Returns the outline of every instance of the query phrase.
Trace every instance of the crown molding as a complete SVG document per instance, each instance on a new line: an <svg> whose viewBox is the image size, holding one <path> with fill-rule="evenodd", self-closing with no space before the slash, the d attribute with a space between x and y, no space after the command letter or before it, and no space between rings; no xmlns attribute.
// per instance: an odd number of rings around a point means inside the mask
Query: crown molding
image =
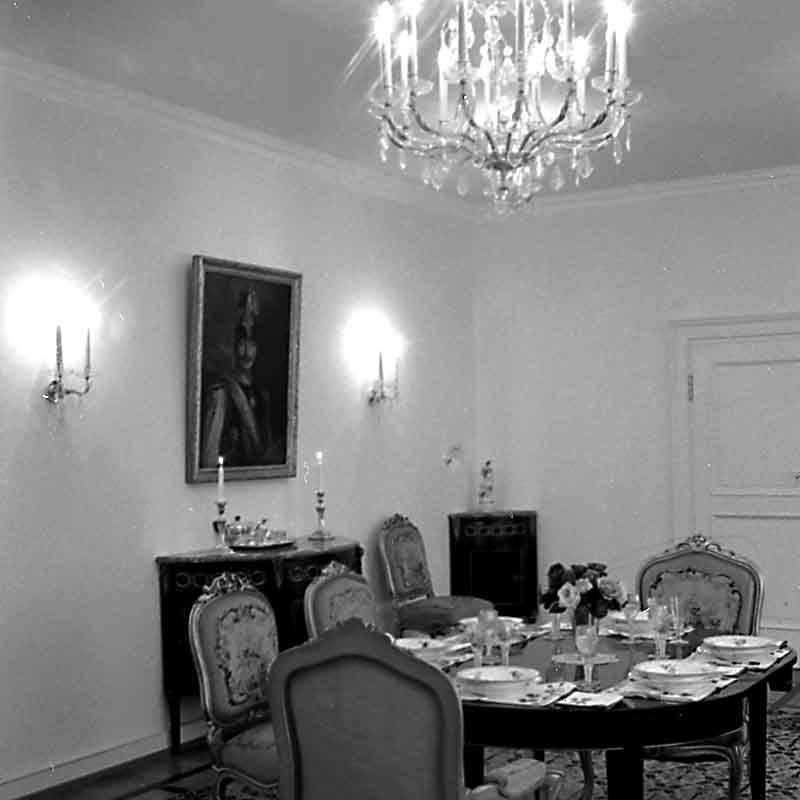
<svg viewBox="0 0 800 800"><path fill-rule="evenodd" d="M529 224L539 216L618 205L640 204L644 201L695 196L771 186L790 185L800 182L800 165L721 175L711 175L665 182L632 184L606 189L585 188L568 194L545 193L536 198L534 211L500 219L487 208L482 198L464 199L447 190L437 193L407 177L395 176L280 139L269 134L139 92L82 75L77 72L0 48L0 70L10 78L14 88L94 112L159 126L248 152L278 165L304 170L328 182L366 196L376 197L427 212L484 224L516 220Z"/></svg>
<svg viewBox="0 0 800 800"><path fill-rule="evenodd" d="M8 77L13 88L56 102L121 119L141 122L231 147L270 161L276 166L304 170L324 180L362 195L376 197L432 213L471 220L479 217L479 211L468 204L458 203L446 193L437 194L428 188L401 177L393 177L355 163L286 141L263 132L139 92L82 75L77 72L0 48L0 71Z"/></svg>

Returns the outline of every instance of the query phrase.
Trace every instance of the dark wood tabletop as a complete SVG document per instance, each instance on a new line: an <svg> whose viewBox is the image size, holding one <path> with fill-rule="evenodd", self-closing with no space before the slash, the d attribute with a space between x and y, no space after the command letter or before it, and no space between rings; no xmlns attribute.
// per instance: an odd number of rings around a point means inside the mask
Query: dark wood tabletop
<svg viewBox="0 0 800 800"><path fill-rule="evenodd" d="M603 750L606 755L609 800L640 800L643 796L643 748L652 745L674 743L719 735L747 724L749 733L751 795L754 800L764 800L766 779L766 723L768 687L785 691L792 686L792 669L797 655L792 651L769 669L762 671L747 670L732 683L701 701L678 703L628 697L611 708L550 706L540 707L464 700L465 774L468 786L478 785L482 779L484 746L529 748L533 751L562 750ZM555 641L546 636L536 638L511 657L514 664L539 669L545 681L581 681L583 669L578 665L554 663L555 653L575 651L570 632L566 631L562 640ZM602 636L598 652L613 654L618 659L612 663L595 665L593 679L598 689L606 689L622 681L634 665L653 656L654 646L652 641ZM691 653L705 637L705 631L693 631L687 637L688 645L668 644L668 656L683 657ZM744 712L745 698L750 708L746 719Z"/></svg>

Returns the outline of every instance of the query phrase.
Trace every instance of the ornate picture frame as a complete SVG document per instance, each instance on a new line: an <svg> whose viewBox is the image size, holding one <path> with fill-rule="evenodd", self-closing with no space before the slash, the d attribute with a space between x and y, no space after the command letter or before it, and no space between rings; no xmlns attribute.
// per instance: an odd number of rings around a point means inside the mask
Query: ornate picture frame
<svg viewBox="0 0 800 800"><path fill-rule="evenodd" d="M218 457L223 456L226 480L290 477L297 475L297 421L300 319L302 276L298 273L195 254L191 268L187 376L186 483L210 482L217 478Z"/></svg>

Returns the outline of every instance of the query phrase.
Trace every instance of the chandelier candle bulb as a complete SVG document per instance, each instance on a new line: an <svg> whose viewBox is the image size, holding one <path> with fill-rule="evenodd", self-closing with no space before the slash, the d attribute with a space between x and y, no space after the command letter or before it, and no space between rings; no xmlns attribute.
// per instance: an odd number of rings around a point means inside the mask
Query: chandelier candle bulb
<svg viewBox="0 0 800 800"><path fill-rule="evenodd" d="M465 79L466 75L464 71L467 63L466 32L466 0L459 0L457 7L458 33L458 56L459 78Z"/></svg>
<svg viewBox="0 0 800 800"><path fill-rule="evenodd" d="M400 72L401 86L405 91L408 87L409 52L409 39L407 31L403 30L400 34L398 41L397 49L400 57Z"/></svg>
<svg viewBox="0 0 800 800"><path fill-rule="evenodd" d="M392 74L391 43L391 36L393 25L393 13L391 3L383 2L379 7L378 14L375 21L375 32L380 51L381 71L382 84L388 96L391 92L393 83Z"/></svg>
<svg viewBox="0 0 800 800"><path fill-rule="evenodd" d="M569 56L571 47L572 31L572 22L573 0L563 0L563 28L561 37L563 42L563 58L566 60Z"/></svg>
<svg viewBox="0 0 800 800"><path fill-rule="evenodd" d="M409 41L410 56L409 69L409 76L412 88L415 88L416 81L418 77L418 38L417 23L418 3L413 0L409 0L408 4L408 19Z"/></svg>

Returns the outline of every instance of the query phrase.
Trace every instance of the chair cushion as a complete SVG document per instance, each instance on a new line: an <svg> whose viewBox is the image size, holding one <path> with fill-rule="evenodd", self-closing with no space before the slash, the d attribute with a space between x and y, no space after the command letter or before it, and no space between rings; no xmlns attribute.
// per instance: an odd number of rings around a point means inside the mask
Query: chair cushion
<svg viewBox="0 0 800 800"><path fill-rule="evenodd" d="M398 609L398 616L401 628L405 629L409 628L431 634L443 632L457 624L459 620L466 617L477 616L481 610L494 608L490 601L475 597L443 595L421 599L402 606Z"/></svg>
<svg viewBox="0 0 800 800"><path fill-rule="evenodd" d="M265 722L247 729L227 740L222 746L218 755L217 766L238 772L261 783L270 783L278 780L279 769L273 722Z"/></svg>
<svg viewBox="0 0 800 800"><path fill-rule="evenodd" d="M731 633L739 630L739 621L742 604L742 594L734 582L727 576L719 574L709 574L690 568L677 571L665 570L659 576L652 590L657 600L666 604L669 597L676 595L686 601L687 617L689 624L720 633Z"/></svg>

